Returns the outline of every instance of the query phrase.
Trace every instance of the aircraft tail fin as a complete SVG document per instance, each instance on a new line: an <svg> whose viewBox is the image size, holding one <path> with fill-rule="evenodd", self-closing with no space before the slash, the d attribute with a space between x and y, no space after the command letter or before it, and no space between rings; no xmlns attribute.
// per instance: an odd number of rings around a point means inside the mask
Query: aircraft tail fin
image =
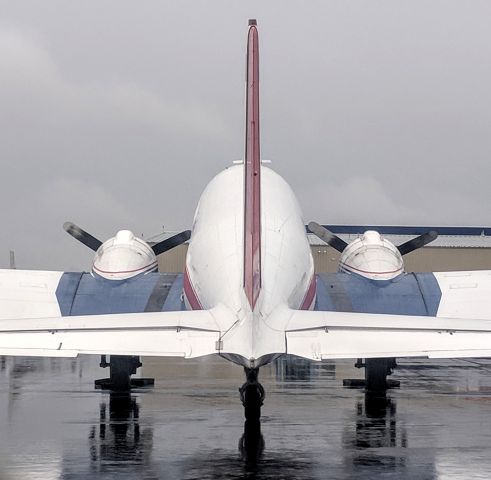
<svg viewBox="0 0 491 480"><path fill-rule="evenodd" d="M254 309L261 287L261 210L260 179L261 169L259 123L259 61L258 32L255 20L249 20L249 26L247 48L246 106L246 121L244 189L244 289L252 309Z"/></svg>

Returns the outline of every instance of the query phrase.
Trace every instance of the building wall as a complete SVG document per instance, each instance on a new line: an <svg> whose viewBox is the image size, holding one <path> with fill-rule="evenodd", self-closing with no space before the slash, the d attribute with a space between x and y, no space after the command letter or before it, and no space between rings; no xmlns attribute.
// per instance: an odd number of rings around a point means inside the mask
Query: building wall
<svg viewBox="0 0 491 480"><path fill-rule="evenodd" d="M473 270L491 270L491 248L462 248L426 247L409 254L404 257L407 272L408 271L424 272L427 271L450 271Z"/></svg>
<svg viewBox="0 0 491 480"><path fill-rule="evenodd" d="M185 244L177 246L169 251L162 254L157 257L158 261L158 265L159 271L163 272L172 273L181 273L184 271L186 254L187 253L188 245Z"/></svg>
<svg viewBox="0 0 491 480"><path fill-rule="evenodd" d="M466 248L426 247L409 254L404 257L407 272L478 270L491 270L491 248ZM317 273L337 271L340 253L328 246L312 246L311 248ZM164 272L175 273L183 272L184 268L187 249L187 244L176 247L158 257L159 270Z"/></svg>
<svg viewBox="0 0 491 480"><path fill-rule="evenodd" d="M491 270L491 248L486 248L426 247L408 254L404 258L406 271L413 272L446 271L477 270ZM311 248L317 273L337 271L340 254L335 250L330 247L324 246L312 246Z"/></svg>

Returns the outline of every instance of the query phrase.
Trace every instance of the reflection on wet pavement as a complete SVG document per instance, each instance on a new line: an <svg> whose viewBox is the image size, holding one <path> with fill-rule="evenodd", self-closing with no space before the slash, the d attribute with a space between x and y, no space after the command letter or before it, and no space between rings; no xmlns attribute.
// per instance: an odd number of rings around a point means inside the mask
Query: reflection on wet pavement
<svg viewBox="0 0 491 480"><path fill-rule="evenodd" d="M93 467L93 471L98 471L100 466L115 463L126 462L144 465L149 463L149 457L152 450L153 432L151 428L147 428L140 431L139 418L139 406L135 397L127 393L109 393L109 403L103 401L100 405L100 420L99 425L93 425L90 429L89 437L90 457Z"/></svg>
<svg viewBox="0 0 491 480"><path fill-rule="evenodd" d="M401 360L394 376L401 381L401 388L389 391L385 397L367 396L362 390L342 388L342 379L360 375L348 361L316 363L294 358L284 358L261 370L260 378L267 392L261 425L244 422L237 388L243 381L242 369L217 358L188 361L180 359L145 359L142 375L156 378L155 388L135 390L130 395L102 392L93 388L93 379L100 377L97 358L84 357L76 360L54 359L0 358L0 479L219 479L223 478L274 479L368 479L372 478L437 479L491 478L491 361L478 359L445 361Z"/></svg>

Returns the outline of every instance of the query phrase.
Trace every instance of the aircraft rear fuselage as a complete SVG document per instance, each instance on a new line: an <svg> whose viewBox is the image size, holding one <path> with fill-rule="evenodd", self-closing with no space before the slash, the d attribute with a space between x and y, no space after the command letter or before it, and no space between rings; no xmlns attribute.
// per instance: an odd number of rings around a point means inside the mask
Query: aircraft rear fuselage
<svg viewBox="0 0 491 480"><path fill-rule="evenodd" d="M299 205L290 187L282 177L269 168L261 165L261 289L253 310L244 290L244 165L235 165L220 173L208 184L201 197L194 217L193 231L188 250L184 285L186 303L189 309L209 309L222 305L230 311L230 324L220 326L229 333L224 335L224 351L238 331L250 330L250 348L253 352L260 342L261 331L273 311L282 305L294 309L311 309L315 299L314 265Z"/></svg>

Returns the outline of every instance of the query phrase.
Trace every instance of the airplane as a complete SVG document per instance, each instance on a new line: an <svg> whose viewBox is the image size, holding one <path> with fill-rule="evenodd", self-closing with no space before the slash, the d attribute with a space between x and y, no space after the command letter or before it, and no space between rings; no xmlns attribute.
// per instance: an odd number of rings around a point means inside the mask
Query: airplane
<svg viewBox="0 0 491 480"><path fill-rule="evenodd" d="M173 356L192 358L214 354L243 367L246 379L240 390L246 420L259 420L265 393L258 376L260 368L286 353L320 362L326 359L365 359L366 389L385 389L396 357L418 357L439 358L491 356L491 271L405 274L402 256L436 238L433 231L397 247L373 230L367 232L349 245L315 222L309 224L310 230L342 253L338 273L316 275L301 209L289 184L261 160L259 113L259 40L256 20L250 20L247 37L246 116L245 158L216 175L203 191L193 219L192 232L185 231L152 247L126 229L104 243L73 224L64 224L69 233L96 252L91 272L69 272L0 270L0 355L74 357L80 354L103 355L101 365L110 365L109 389L129 389L131 375L139 367L139 356ZM184 274L157 273L156 255L189 239Z"/></svg>

